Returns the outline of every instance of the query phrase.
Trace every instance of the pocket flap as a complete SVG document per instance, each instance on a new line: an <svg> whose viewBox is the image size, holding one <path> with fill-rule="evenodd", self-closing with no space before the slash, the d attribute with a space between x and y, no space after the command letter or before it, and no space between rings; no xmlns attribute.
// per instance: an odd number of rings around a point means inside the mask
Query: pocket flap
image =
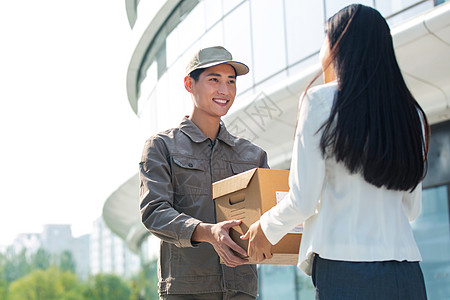
<svg viewBox="0 0 450 300"><path fill-rule="evenodd" d="M202 161L198 160L188 157L173 157L173 162L180 167L187 169L198 170L205 171L205 167L203 166Z"/></svg>

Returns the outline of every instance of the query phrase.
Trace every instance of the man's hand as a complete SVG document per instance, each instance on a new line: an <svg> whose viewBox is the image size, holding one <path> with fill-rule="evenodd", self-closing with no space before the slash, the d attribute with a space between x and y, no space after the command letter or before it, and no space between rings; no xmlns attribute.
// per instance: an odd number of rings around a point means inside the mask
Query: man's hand
<svg viewBox="0 0 450 300"><path fill-rule="evenodd" d="M268 259L272 258L271 247L272 246L265 235L260 225L260 221L258 220L250 226L249 230L247 231L245 235L241 236L241 239L245 240L249 239L248 252L248 256L255 261L260 262L264 260L264 259Z"/></svg>
<svg viewBox="0 0 450 300"><path fill-rule="evenodd" d="M224 221L216 224L204 223L200 223L193 232L192 239L193 241L210 243L226 265L230 267L234 267L248 263L248 259L243 259L235 255L232 250L233 250L245 257L247 256L247 252L234 242L229 235L230 228L237 226L242 222L239 220L232 220L228 221Z"/></svg>

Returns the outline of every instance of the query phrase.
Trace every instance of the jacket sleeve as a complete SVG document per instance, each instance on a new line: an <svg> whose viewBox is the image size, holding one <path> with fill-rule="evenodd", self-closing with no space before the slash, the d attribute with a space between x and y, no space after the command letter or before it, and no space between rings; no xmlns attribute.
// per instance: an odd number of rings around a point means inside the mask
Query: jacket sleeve
<svg viewBox="0 0 450 300"><path fill-rule="evenodd" d="M326 171L325 161L319 148L321 135L318 131L320 127L324 115L326 115L325 108L321 107L320 102L308 93L301 105L293 149L291 163L289 178L289 192L281 202L261 216L260 223L263 231L270 242L274 245L288 232L297 225L302 223L316 213L323 186L325 181Z"/></svg>
<svg viewBox="0 0 450 300"><path fill-rule="evenodd" d="M260 166L258 167L263 168L270 168L268 164L268 159L267 154L264 150L260 150L262 151L262 153L260 161Z"/></svg>
<svg viewBox="0 0 450 300"><path fill-rule="evenodd" d="M140 184L140 210L143 224L150 232L162 240L166 242L174 244L179 247L196 247L191 241L192 234L196 227L201 221L178 211L173 208L173 188L171 180L171 168L169 162L169 154L166 146L162 139L156 136L146 141L139 168Z"/></svg>

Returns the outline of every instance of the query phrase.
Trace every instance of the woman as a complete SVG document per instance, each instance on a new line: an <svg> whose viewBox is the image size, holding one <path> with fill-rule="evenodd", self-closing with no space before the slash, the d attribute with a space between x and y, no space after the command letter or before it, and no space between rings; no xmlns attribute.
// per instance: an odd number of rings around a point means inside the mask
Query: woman
<svg viewBox="0 0 450 300"><path fill-rule="evenodd" d="M421 259L409 222L417 217L421 208L421 182L425 175L429 130L425 114L406 86L395 57L390 30L384 18L375 9L361 5L349 5L329 19L326 26L326 37L320 54L325 84L307 90L301 100L290 173L290 191L283 201L263 215L242 238L249 239L248 255L257 262L271 257L270 246L277 243L291 228L302 222L304 227L298 265L306 274L311 275L316 291L316 299L427 299L422 272L418 263Z"/></svg>

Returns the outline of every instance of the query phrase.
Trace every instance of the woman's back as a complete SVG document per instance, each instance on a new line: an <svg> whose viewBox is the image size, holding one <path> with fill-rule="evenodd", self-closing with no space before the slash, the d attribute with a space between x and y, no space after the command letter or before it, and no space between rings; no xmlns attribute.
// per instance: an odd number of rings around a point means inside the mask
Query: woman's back
<svg viewBox="0 0 450 300"><path fill-rule="evenodd" d="M322 60L323 70L327 69L331 66L339 87L329 115L324 121L321 142L321 149L323 154L332 152L338 161L342 161L351 172L360 172L367 181L379 187L383 186L395 190L413 190L426 174L426 155L428 139L428 126L425 114L408 89L398 66L388 24L378 11L362 5L352 5L333 16L327 23L327 45L330 49L327 56Z"/></svg>
<svg viewBox="0 0 450 300"><path fill-rule="evenodd" d="M319 213L314 214L305 221L300 258L307 259L312 248L323 257L330 259L352 261L362 261L406 260L419 261L421 257L413 236L409 221L417 217L421 207L421 186L416 187L415 192L390 190L383 187L377 187L367 182L360 172L351 173L343 162L338 162L333 155L317 156L317 162L309 161L319 168L324 164L323 184L321 183L320 201L316 208ZM308 112L306 121L309 132L316 132L312 141L316 145L309 145L310 151L320 151L321 124L327 119L332 108L337 91L337 82L331 83L311 88L303 100L302 107ZM304 194L298 205L300 211L308 211L307 205L317 203L311 199L307 199ZM300 169L306 158L312 156L308 153L304 153L305 158L297 162ZM303 127L298 139L303 140L303 134L308 134ZM308 176L313 176L311 172Z"/></svg>

